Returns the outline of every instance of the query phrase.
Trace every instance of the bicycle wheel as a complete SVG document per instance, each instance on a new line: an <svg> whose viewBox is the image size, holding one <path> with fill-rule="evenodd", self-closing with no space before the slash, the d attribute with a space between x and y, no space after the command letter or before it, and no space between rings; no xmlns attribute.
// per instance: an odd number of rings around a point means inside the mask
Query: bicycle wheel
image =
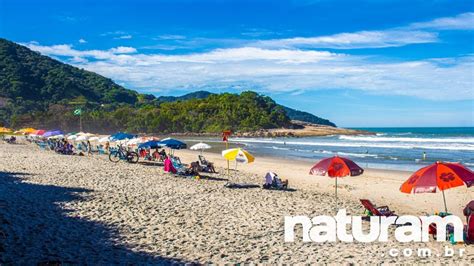
<svg viewBox="0 0 474 266"><path fill-rule="evenodd" d="M127 155L127 162L132 163L137 163L139 159L139 155L135 152L129 152Z"/></svg>
<svg viewBox="0 0 474 266"><path fill-rule="evenodd" d="M112 162L116 163L120 161L120 154L117 152L111 152L109 155L109 160Z"/></svg>

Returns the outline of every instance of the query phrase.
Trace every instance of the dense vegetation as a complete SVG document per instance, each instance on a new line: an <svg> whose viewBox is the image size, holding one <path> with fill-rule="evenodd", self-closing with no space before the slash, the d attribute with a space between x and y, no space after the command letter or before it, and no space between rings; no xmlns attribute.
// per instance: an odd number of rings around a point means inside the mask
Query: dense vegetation
<svg viewBox="0 0 474 266"><path fill-rule="evenodd" d="M254 92L244 92L239 95L226 93L217 95L201 91L179 97L157 97L141 94L124 88L116 84L111 80L100 75L71 66L32 51L28 48L0 38L0 126L4 125L16 128L29 126L48 129L57 128L73 131L78 130L80 117L74 116L73 111L80 107L83 111L82 118L84 130L105 133L120 130L135 132L158 133L181 132L219 132L225 129L236 131L251 131L261 129L291 126L291 122L283 107L275 103L271 98L259 95Z"/></svg>
<svg viewBox="0 0 474 266"><path fill-rule="evenodd" d="M314 115L307 112L301 111L286 107L283 107L287 115L293 120L297 120L311 123L315 124L326 125L336 127L336 125L330 121L326 119L324 119Z"/></svg>
<svg viewBox="0 0 474 266"><path fill-rule="evenodd" d="M326 119L321 118L310 113L293 109L285 106L281 106L285 111L287 116L292 120L297 120L311 123L315 124L326 125L336 127L336 125L330 121ZM209 92L205 91L197 91L177 97L171 96L161 96L156 99L161 102L167 102L180 101L192 99L201 99L206 98L213 94Z"/></svg>

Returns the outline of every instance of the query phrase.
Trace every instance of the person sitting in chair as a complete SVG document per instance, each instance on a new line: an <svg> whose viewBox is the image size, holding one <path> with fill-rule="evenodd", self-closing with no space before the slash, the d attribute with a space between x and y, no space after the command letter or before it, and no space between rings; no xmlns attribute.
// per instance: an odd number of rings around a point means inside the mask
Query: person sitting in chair
<svg viewBox="0 0 474 266"><path fill-rule="evenodd" d="M198 163L202 166L204 171L212 173L216 173L216 171L212 162L207 161L204 157L205 156L199 155L198 158L199 158L199 162Z"/></svg>
<svg viewBox="0 0 474 266"><path fill-rule="evenodd" d="M163 161L167 158L167 155L165 149L163 149L159 152L160 158L160 160Z"/></svg>
<svg viewBox="0 0 474 266"><path fill-rule="evenodd" d="M278 176L278 175L273 172L268 172L265 177L265 183L263 186L263 188L268 189L287 189L288 187L288 180L281 180Z"/></svg>

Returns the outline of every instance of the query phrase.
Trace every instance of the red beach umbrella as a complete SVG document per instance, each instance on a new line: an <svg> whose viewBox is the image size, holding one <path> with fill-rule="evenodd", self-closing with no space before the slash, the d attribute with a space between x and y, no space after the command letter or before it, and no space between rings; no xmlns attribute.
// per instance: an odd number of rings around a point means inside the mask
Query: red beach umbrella
<svg viewBox="0 0 474 266"><path fill-rule="evenodd" d="M348 176L357 176L363 174L364 170L354 162L348 158L340 157L336 155L336 156L328 158L323 159L313 166L310 171L310 175L316 175L325 176L326 174L330 177L335 179L335 188L336 208L337 212L337 178Z"/></svg>
<svg viewBox="0 0 474 266"><path fill-rule="evenodd" d="M33 133L36 135L41 135L45 134L46 131L44 130L37 130Z"/></svg>
<svg viewBox="0 0 474 266"><path fill-rule="evenodd" d="M470 188L474 183L474 173L470 170L459 163L437 162L433 164L420 169L413 174L410 178L401 185L400 191L404 193L434 193L438 190L441 190L445 207L445 211L447 212L447 208L444 190L465 185Z"/></svg>

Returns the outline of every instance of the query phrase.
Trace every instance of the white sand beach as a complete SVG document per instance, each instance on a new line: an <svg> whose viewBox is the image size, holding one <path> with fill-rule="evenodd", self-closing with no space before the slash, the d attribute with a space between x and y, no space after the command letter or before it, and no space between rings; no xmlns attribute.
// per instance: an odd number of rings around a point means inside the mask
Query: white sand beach
<svg viewBox="0 0 474 266"><path fill-rule="evenodd" d="M438 243L433 241L426 243L398 243L393 239L383 243L303 243L300 236L295 243L285 243L283 237L283 223L285 215L334 215L334 194L333 179L308 175L311 163L270 158L258 158L254 164L240 165L228 177L224 169L226 162L217 154L205 153L206 158L215 163L219 172L198 180L179 177L165 173L162 167L154 164L110 163L106 156L67 156L39 150L34 144L16 145L0 144L0 259L3 264L35 264L41 262L58 262L78 264L145 264L164 264L172 262L223 263L395 263L474 264L474 247L463 244ZM340 206L346 208L350 215L363 215L363 208L358 200L364 197L379 205L389 205L398 215L407 214L421 215L443 210L442 194L424 194L410 195L399 192L400 184L409 177L410 172L385 171L367 169L363 176L343 178L339 180ZM284 178L288 178L294 192L264 190L260 188L242 189L230 189L223 187L227 180L262 185L264 173L271 169ZM434 253L441 253L445 246L466 250L463 257L432 256L428 258L398 256L389 257L388 249L431 248ZM448 210L460 216L463 206L474 197L474 190L461 187L446 191ZM198 152L182 150L175 152L185 163L196 161Z"/></svg>

